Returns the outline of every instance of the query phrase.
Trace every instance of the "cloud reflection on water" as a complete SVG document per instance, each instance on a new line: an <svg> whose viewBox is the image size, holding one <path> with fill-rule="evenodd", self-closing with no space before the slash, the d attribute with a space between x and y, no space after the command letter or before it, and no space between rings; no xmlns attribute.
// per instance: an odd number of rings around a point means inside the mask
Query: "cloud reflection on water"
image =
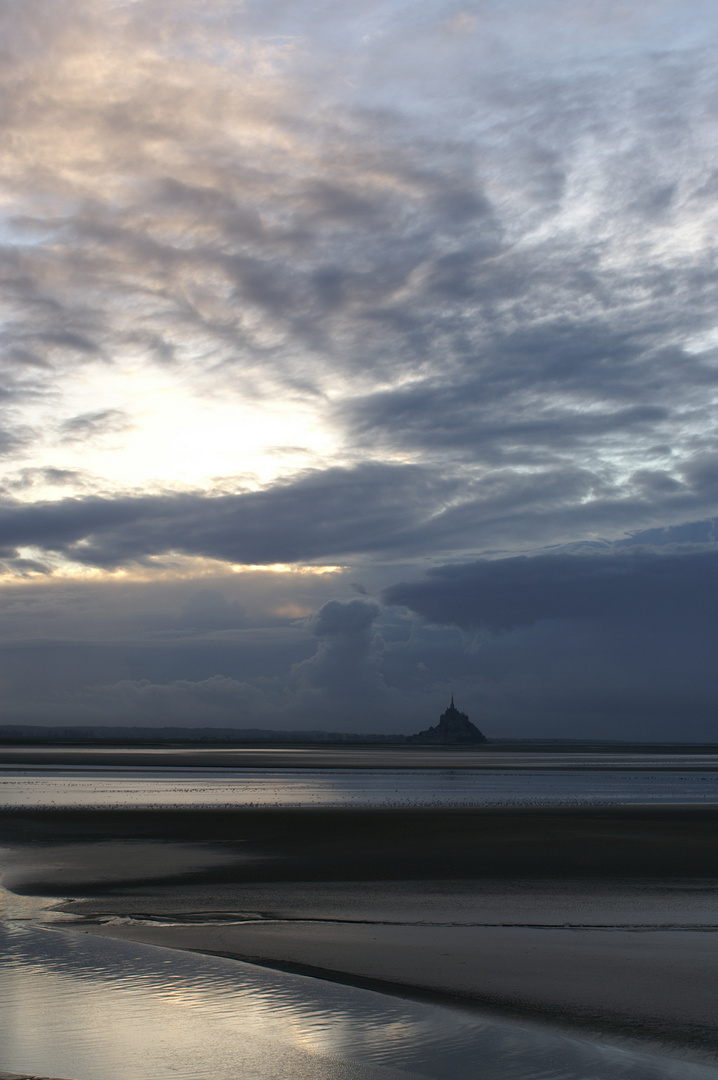
<svg viewBox="0 0 718 1080"><path fill-rule="evenodd" d="M153 1080L220 1080L241 1075L246 1080L275 1080L279 1076L302 1080L396 1080L423 1077L440 1080L475 1080L478 1069L483 1080L578 1080L589 1075L594 1080L716 1080L715 1067L594 1043L546 1028L483 1017L476 1014L268 970L234 961L10 923L0 933L7 961L0 1014L6 1048L4 1066L58 1072L84 1080L96 1080L97 1060L103 1061L103 1080L136 1080L137 1075L152 1075Z"/></svg>

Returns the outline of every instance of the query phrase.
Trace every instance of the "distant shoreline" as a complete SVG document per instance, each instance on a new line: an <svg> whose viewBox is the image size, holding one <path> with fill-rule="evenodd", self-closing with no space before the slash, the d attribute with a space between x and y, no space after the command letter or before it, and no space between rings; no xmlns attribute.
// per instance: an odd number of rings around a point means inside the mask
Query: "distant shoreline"
<svg viewBox="0 0 718 1080"><path fill-rule="evenodd" d="M128 727L50 727L38 725L0 725L0 749L20 747L142 749L239 749L384 748L428 749L440 752L481 753L532 751L536 752L629 753L664 754L687 753L718 754L718 742L711 743L656 741L651 742L587 739L536 738L488 738L485 744L434 744L422 747L408 741L412 736L402 734L360 733L344 733L317 731L265 731L258 729L229 729L164 727L150 728Z"/></svg>

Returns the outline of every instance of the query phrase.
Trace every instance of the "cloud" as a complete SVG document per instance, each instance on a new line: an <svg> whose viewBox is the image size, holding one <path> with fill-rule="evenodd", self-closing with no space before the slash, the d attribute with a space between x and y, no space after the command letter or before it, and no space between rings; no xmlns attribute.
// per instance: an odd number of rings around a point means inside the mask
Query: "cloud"
<svg viewBox="0 0 718 1080"><path fill-rule="evenodd" d="M179 621L179 626L196 629L227 629L244 625L246 621L245 613L240 603L236 600L229 601L220 593L211 589L204 589L198 592L193 593L183 605Z"/></svg>
<svg viewBox="0 0 718 1080"><path fill-rule="evenodd" d="M373 602L361 599L353 599L348 601L330 600L308 622L308 626L320 640L316 655L296 666L293 673L300 683L319 688L326 693L345 701L352 714L370 708L382 684L379 667L382 642L374 630L374 624L380 612L379 606Z"/></svg>
<svg viewBox="0 0 718 1080"><path fill-rule="evenodd" d="M514 630L544 620L586 620L621 625L703 626L707 633L718 598L718 549L662 552L627 547L619 551L600 554L554 554L487 561L433 568L422 581L393 585L383 592L386 602L405 606L434 622L455 624L467 629L484 627L494 632Z"/></svg>
<svg viewBox="0 0 718 1080"><path fill-rule="evenodd" d="M189 580L139 628L207 647L187 682L252 679L218 646L250 625L269 632L284 613L317 609L317 656L287 690L297 712L318 710L351 667L393 715L408 716L390 693L442 695L455 670L497 719L521 659L548 716L551 693L541 671L555 646L576 657L575 703L590 698L587 658L556 625L578 622L617 694L633 656L636 686L658 668L629 639L649 611L665 641L652 655L667 658L670 616L697 642L705 611L697 580L712 582L711 552L637 554L636 545L704 542L694 524L718 515L718 461L714 417L718 346L715 309L715 9L702 0L690 15L673 0L647 5L566 5L520 0L510 10L493 0L467 10L436 0L412 17L377 0L351 5L136 0L107 6L99 0L0 2L4 61L0 74L3 202L0 224L3 384L0 388L0 453L7 471L0 510L0 546L8 577L75 568L183 575L192 560L231 565L357 561L350 578L373 584L406 577L386 594L417 614L399 619L322 594L268 585L255 607L225 581ZM145 671L136 657L95 675L102 686L182 684L182 667L153 653ZM308 660L308 626L296 655L275 644L285 671ZM480 672L472 676L470 648L482 640ZM554 548L525 563L505 555ZM446 564L419 582L422 566Z"/></svg>
<svg viewBox="0 0 718 1080"><path fill-rule="evenodd" d="M9 152L5 178L17 201L2 256L12 303L4 334L29 432L44 429L47 395L61 395L80 369L179 371L194 395L265 404L283 396L309 404L335 434L319 467L373 458L433 462L451 483L465 481L464 467L511 469L499 482L516 491L518 512L527 468L547 491L586 478L579 503L615 530L610 487L630 497L630 476L656 514L683 483L682 472L705 449L715 372L712 353L684 351L685 338L713 325L711 248L703 239L712 212L701 193L709 181L702 156L708 135L710 68L702 54L655 53L652 20L630 19L631 55L554 67L547 58L564 54L555 10L522 8L519 28L491 6L479 15L438 3L413 30L401 65L391 44L408 28L375 4L354 15L339 7L326 24L311 7L298 17L274 4L264 13L225 3L210 16L180 2L105 6L81 0L63 5L29 4L11 20L4 131ZM52 407L61 416L60 447L124 423L116 400L78 409L71 398ZM470 26L470 56L456 54L445 29ZM628 29L617 13L600 28L615 44ZM644 456L656 444L670 449L649 477ZM477 520L488 544L501 543L480 510ZM482 36L504 43L493 57ZM558 513L555 540L567 539ZM624 526L641 528L640 512Z"/></svg>
<svg viewBox="0 0 718 1080"><path fill-rule="evenodd" d="M17 475L6 477L4 481L5 489L11 492L24 491L38 487L47 487L84 486L88 474L79 470L58 468L51 466L47 467L31 468L22 469Z"/></svg>
<svg viewBox="0 0 718 1080"><path fill-rule="evenodd" d="M245 727L265 718L261 691L247 684L218 674L202 681L177 680L166 684L154 684L147 680L134 681L124 680L111 685L89 687L65 694L59 703L61 709L81 724L84 718L87 723L160 726L164 725Z"/></svg>
<svg viewBox="0 0 718 1080"><path fill-rule="evenodd" d="M714 613L718 596L718 550L715 543L675 543L667 534L665 547L631 546L459 564L434 568L421 579L388 587L382 597L388 603L404 606L431 626L463 630L463 645L454 644L454 666L461 674L461 690L488 731L536 737L582 737L612 739L714 741L715 733L714 701L718 686L712 649ZM464 666L470 659L470 674Z"/></svg>
<svg viewBox="0 0 718 1080"><path fill-rule="evenodd" d="M311 472L291 483L277 485L266 491L209 498L195 493L138 497L68 499L52 503L6 505L0 524L0 543L37 546L89 565L112 566L174 551L205 555L235 563L265 564L309 561L350 551L401 547L403 536L426 515L427 498L433 504L445 494L446 485L417 468L369 464L352 469Z"/></svg>
<svg viewBox="0 0 718 1080"><path fill-rule="evenodd" d="M328 601L309 622L310 629L320 638L332 638L357 641L368 641L369 631L379 612L379 606L375 603L358 599L345 602L334 600Z"/></svg>
<svg viewBox="0 0 718 1080"><path fill-rule="evenodd" d="M33 439L34 433L26 427L19 426L14 428L0 428L0 457L11 458L26 447Z"/></svg>
<svg viewBox="0 0 718 1080"><path fill-rule="evenodd" d="M126 430L130 425L129 418L123 410L115 409L106 409L96 412L80 414L63 421L60 428L62 442L85 441L107 435L118 434Z"/></svg>
<svg viewBox="0 0 718 1080"><path fill-rule="evenodd" d="M0 613L0 668L7 722L52 723L171 723L259 726L270 728L413 732L435 722L453 689L464 710L490 736L628 738L714 738L716 679L712 629L715 600L716 557L707 522L681 538L660 532L665 544L546 556L442 567L441 572L385 589L386 607L366 596L346 597L351 582L311 576L246 574L218 577L200 600L194 580L42 582L5 588ZM267 611L295 598L314 598L314 617L280 622ZM247 611L244 626L227 598L239 594ZM190 618L176 616L183 606Z"/></svg>
<svg viewBox="0 0 718 1080"><path fill-rule="evenodd" d="M692 510L718 505L715 464L708 459L675 482L667 473L639 474L629 488L621 490L600 475L570 467L523 473L502 467L479 476L451 474L418 466L369 462L349 468L310 470L259 491L220 495L195 492L148 495L87 496L32 503L7 500L0 514L0 544L8 548L30 548L55 561L105 568L157 562L177 554L210 558L233 564L284 564L343 561L351 557L421 559L429 553L531 548L564 542L575 536L616 538L654 518L659 506L666 517L683 518Z"/></svg>

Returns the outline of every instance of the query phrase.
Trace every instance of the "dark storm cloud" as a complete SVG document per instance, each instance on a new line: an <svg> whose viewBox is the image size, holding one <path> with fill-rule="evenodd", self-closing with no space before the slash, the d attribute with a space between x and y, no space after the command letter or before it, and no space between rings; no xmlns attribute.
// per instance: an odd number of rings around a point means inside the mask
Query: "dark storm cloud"
<svg viewBox="0 0 718 1080"><path fill-rule="evenodd" d="M703 521L689 522L678 525L643 530L624 539L615 541L612 545L617 548L641 546L654 547L662 547L670 545L712 545L718 543L718 521L711 519Z"/></svg>
<svg viewBox="0 0 718 1080"><path fill-rule="evenodd" d="M525 473L499 467L477 476L448 478L440 472L415 466L368 463L345 469L312 470L256 492L211 496L200 493L172 493L142 496L90 496L27 504L7 500L0 510L0 545L37 548L89 566L115 567L175 553L253 564L335 561L351 555L400 558L421 557L427 552L482 551L509 546L518 548L599 535L600 527L619 534L654 519L658 505L665 516L682 517L709 503L718 504L718 470L712 457L677 482L659 470L641 471L629 488L619 488L595 472L567 467Z"/></svg>
<svg viewBox="0 0 718 1080"><path fill-rule="evenodd" d="M344 602L333 600L326 603L307 624L318 637L343 637L349 639L360 639L366 637L373 622L379 614L379 606L375 603L358 599Z"/></svg>
<svg viewBox="0 0 718 1080"><path fill-rule="evenodd" d="M463 643L454 643L453 657L444 660L478 724L492 735L501 732L526 736L715 741L715 705L718 683L714 652L715 609L718 602L718 553L712 521L685 528L650 531L626 541L626 546L459 564L434 568L418 581L399 583L383 591L384 602L402 606L421 618L427 629L463 631ZM417 650L393 649L403 665Z"/></svg>
<svg viewBox="0 0 718 1080"><path fill-rule="evenodd" d="M718 600L718 550L661 553L628 548L613 554L558 554L487 561L431 569L423 581L394 585L384 592L386 602L403 605L436 623L452 623L467 629L484 627L494 632L513 630L544 620L587 620L618 624L653 625L659 622L680 629L687 623L700 625L709 632Z"/></svg>
<svg viewBox="0 0 718 1080"><path fill-rule="evenodd" d="M265 491L210 498L200 494L165 495L141 497L67 499L53 503L7 504L0 515L0 543L35 546L60 553L78 562L102 566L122 564L173 551L214 557L232 562L264 564L320 559L353 551L401 549L404 539L419 528L427 515L453 493L457 487L418 468L368 464L352 469L310 473L292 483L279 484Z"/></svg>
<svg viewBox="0 0 718 1080"><path fill-rule="evenodd" d="M321 688L344 699L357 694L363 710L371 704L371 697L381 686L377 637L374 631L374 624L381 611L376 603L360 599L353 599L348 601L330 600L306 624L320 640L316 654L294 668L294 676L302 683Z"/></svg>

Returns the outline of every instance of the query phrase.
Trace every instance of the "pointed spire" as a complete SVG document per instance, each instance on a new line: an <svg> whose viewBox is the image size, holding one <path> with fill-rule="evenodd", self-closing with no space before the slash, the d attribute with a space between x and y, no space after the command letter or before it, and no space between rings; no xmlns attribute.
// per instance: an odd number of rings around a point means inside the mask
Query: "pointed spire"
<svg viewBox="0 0 718 1080"><path fill-rule="evenodd" d="M451 699L451 703L450 708L453 709L455 708L454 703L454 699L453 692L452 690Z"/></svg>

